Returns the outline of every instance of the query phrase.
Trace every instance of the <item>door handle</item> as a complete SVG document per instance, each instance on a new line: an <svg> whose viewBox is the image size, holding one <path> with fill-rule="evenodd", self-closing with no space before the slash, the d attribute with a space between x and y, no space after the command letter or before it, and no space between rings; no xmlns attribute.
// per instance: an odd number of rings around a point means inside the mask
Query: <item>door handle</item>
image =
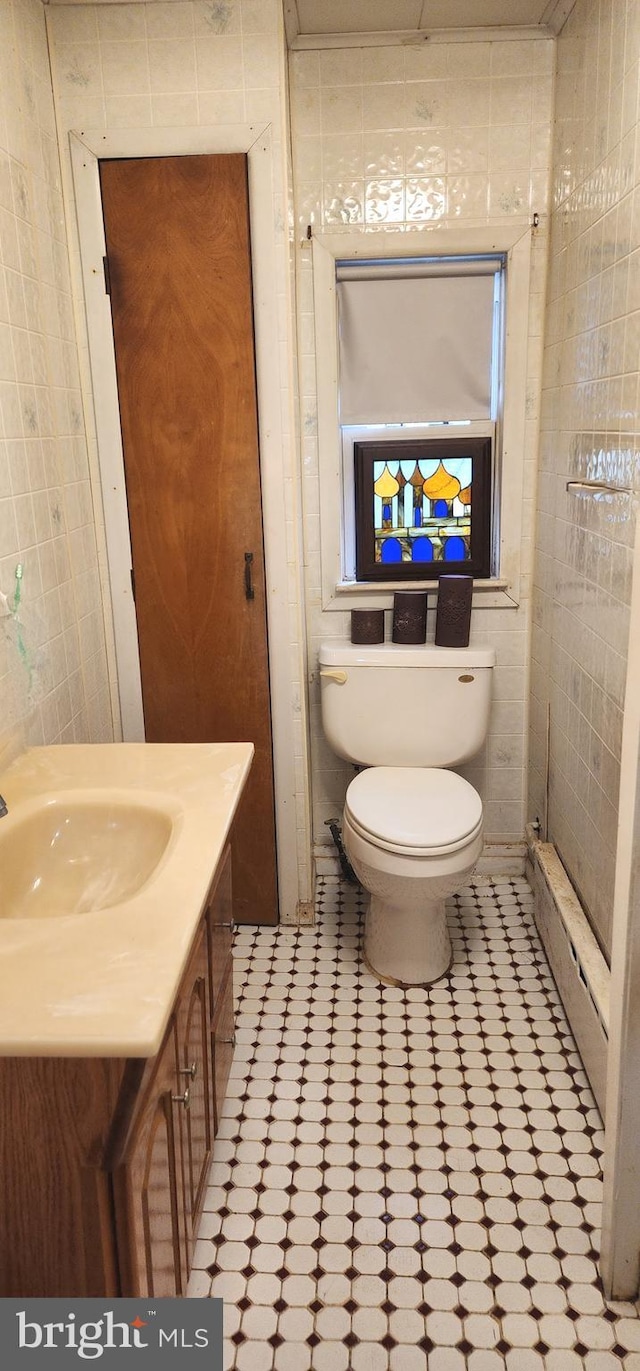
<svg viewBox="0 0 640 1371"><path fill-rule="evenodd" d="M245 551L244 556L244 568L245 596L247 600L251 600L255 598L255 594L252 582L252 566L254 553Z"/></svg>

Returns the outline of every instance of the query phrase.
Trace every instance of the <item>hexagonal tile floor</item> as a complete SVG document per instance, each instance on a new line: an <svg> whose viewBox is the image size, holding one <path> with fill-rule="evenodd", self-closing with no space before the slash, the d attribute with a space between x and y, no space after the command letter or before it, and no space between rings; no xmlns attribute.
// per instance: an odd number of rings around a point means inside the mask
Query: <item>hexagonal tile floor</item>
<svg viewBox="0 0 640 1371"><path fill-rule="evenodd" d="M379 985L358 956L364 904L360 891L335 880L321 883L315 929L244 929L237 934L238 1047L213 1162L189 1295L224 1297L226 1371L600 1371L640 1371L640 1323L635 1305L605 1305L597 1272L600 1215L602 1126L533 923L531 891L524 880L478 881L449 902L454 959L450 974L429 991Z"/></svg>

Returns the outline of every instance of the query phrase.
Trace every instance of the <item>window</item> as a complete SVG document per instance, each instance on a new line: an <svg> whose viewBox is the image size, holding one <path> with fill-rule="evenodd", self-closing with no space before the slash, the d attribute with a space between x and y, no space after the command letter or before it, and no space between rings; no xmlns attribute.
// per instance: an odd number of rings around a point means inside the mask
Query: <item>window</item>
<svg viewBox="0 0 640 1371"><path fill-rule="evenodd" d="M335 610L390 604L394 586L419 581L428 584L462 547L460 543L444 547L444 537L461 537L464 541L466 570L471 570L484 606L513 607L519 599L526 418L527 351L530 289L531 229L521 224L447 227L446 233L416 230L410 234L345 232L315 235L312 240L318 418L322 608ZM415 321L408 308L395 309L378 335L381 368L364 394L367 409L363 410L343 355L345 338L356 336L338 296L379 277L380 263L390 273L392 290L400 283L414 302L434 288L448 290L452 277L461 278L462 287L478 294L473 308L432 309L431 318L462 320L462 327L446 338L440 331L430 353L415 339ZM431 563L413 555L417 523L399 522L395 530L386 526L388 519L407 519L408 501L405 485L411 443L420 442L423 482L434 475L434 450L425 445L437 441L444 471L453 474L446 461L473 457L471 527L443 528ZM404 493L382 519L382 503L375 503L372 447L376 442L393 444L394 454L386 465ZM471 335L484 337L479 368L468 353L461 365L449 363ZM383 542L403 528L399 560L389 561L381 574ZM449 501L448 520L463 520L465 483ZM425 489L419 520L445 517ZM407 391L417 359L421 404L413 409ZM400 410L381 409L377 402L384 392L400 403ZM444 382L457 373L463 386L448 397ZM483 550L480 554L472 533L474 517L482 527ZM338 279L338 274L357 267L361 272ZM372 327L364 325L365 342L374 337ZM470 325L476 319L485 319L479 331ZM360 368L359 386L370 367ZM425 407L425 396L439 400ZM430 558L424 543L417 551ZM440 362L449 361L443 378Z"/></svg>
<svg viewBox="0 0 640 1371"><path fill-rule="evenodd" d="M339 338L339 402L342 433L345 489L353 488L353 508L345 515L355 534L355 556L345 556L345 573L358 581L435 580L443 572L465 571L479 578L491 574L491 455L499 390L502 258L478 256L336 262ZM400 424L405 439L407 425L448 426L441 436L406 442L396 435ZM489 424L486 438L449 436L448 425ZM349 440L354 425L369 432L372 441ZM345 530L345 551L352 546L352 533Z"/></svg>

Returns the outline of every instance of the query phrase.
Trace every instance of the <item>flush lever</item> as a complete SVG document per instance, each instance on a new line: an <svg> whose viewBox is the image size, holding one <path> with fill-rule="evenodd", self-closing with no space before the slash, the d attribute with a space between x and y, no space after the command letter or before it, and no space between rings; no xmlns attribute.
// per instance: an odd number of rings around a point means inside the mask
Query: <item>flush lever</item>
<svg viewBox="0 0 640 1371"><path fill-rule="evenodd" d="M346 671L338 669L320 669L320 677L330 679L341 685L345 684L348 678Z"/></svg>

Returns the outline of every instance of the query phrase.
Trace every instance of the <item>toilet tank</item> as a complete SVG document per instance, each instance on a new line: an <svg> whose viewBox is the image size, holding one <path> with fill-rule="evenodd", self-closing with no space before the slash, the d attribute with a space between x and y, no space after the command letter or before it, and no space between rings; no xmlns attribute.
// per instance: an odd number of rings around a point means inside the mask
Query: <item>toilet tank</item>
<svg viewBox="0 0 640 1371"><path fill-rule="evenodd" d="M495 654L494 648L440 648L430 644L414 647L387 644L371 648L338 641L321 645L319 656L322 719L325 736L332 749L340 756L356 764L379 766L454 767L474 756L482 746L488 730Z"/></svg>

